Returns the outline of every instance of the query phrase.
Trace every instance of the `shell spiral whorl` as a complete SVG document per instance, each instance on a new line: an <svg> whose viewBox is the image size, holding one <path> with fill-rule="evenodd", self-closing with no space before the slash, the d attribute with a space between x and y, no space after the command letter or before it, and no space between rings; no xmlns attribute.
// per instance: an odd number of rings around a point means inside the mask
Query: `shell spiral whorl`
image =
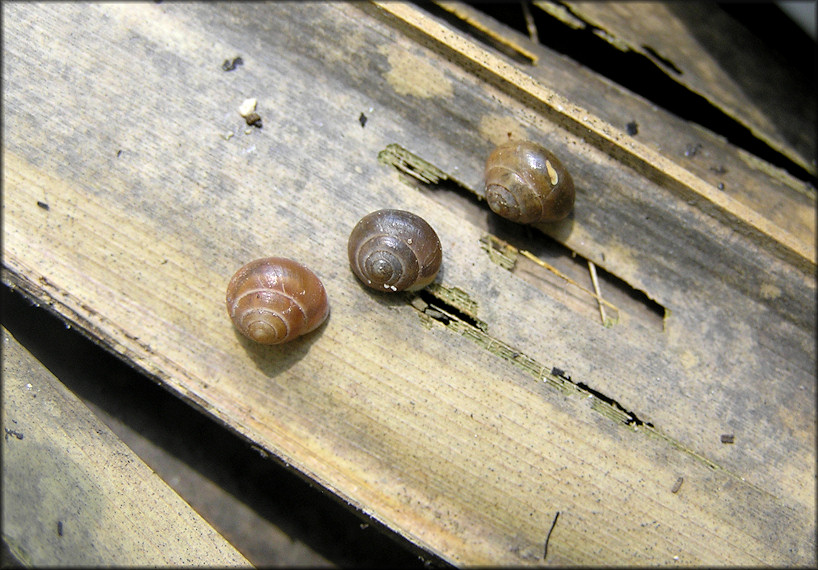
<svg viewBox="0 0 818 570"><path fill-rule="evenodd" d="M530 223L558 221L567 217L574 205L575 191L572 178L560 161L550 152L541 146L530 141L509 141L494 149L487 160L485 173L486 187L486 199L492 211L505 218L518 223Z"/></svg>
<svg viewBox="0 0 818 570"><path fill-rule="evenodd" d="M262 344L278 344L292 340L315 329L323 323L329 312L329 304L325 289L319 278L306 266L290 259L277 257L268 257L252 261L240 268L229 282L226 295L227 311L237 329L245 336Z"/></svg>
<svg viewBox="0 0 818 570"><path fill-rule="evenodd" d="M439 239L432 227L419 216L403 210L384 209L373 212L363 217L352 230L348 244L348 255L352 271L367 286L380 291L396 291L421 289L433 281L442 263L442 251Z"/></svg>

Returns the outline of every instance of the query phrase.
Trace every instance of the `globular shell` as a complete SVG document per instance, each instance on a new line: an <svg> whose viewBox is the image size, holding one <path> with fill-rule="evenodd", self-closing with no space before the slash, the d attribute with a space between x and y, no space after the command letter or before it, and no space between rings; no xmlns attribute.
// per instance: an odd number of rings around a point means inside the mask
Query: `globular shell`
<svg viewBox="0 0 818 570"><path fill-rule="evenodd" d="M351 232L348 243L348 255L352 271L367 286L380 291L396 291L421 289L432 282L439 271L442 261L442 251L439 239L432 227L421 217L403 210L383 209L368 214L359 221Z"/></svg>
<svg viewBox="0 0 818 570"><path fill-rule="evenodd" d="M259 343L269 345L283 343L310 332L322 324L329 314L329 302L322 282L309 268L293 260L279 257L269 257L252 261L238 270L228 284L226 298L227 311L234 324L243 335Z"/></svg>
<svg viewBox="0 0 818 570"><path fill-rule="evenodd" d="M485 173L486 189L486 199L492 211L505 218L518 223L530 223L558 221L567 217L574 205L575 195L574 183L571 176L559 160L550 152L541 146L530 141L510 141L499 146L492 152L487 160Z"/></svg>

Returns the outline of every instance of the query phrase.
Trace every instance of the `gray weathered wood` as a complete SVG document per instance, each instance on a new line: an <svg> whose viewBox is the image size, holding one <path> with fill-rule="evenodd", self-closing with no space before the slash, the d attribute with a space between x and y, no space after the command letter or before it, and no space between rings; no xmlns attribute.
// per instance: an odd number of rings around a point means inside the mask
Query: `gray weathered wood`
<svg viewBox="0 0 818 570"><path fill-rule="evenodd" d="M816 161L814 87L810 87L806 77L800 78L782 66L776 56L765 49L758 38L730 17L715 3L702 1L678 3L648 2L621 2L608 6L594 2L569 2L564 5L544 1L535 3L539 8L569 22L572 27L593 28L595 34L609 42L618 50L634 52L653 62L667 77L704 99L748 130L754 136L815 175Z"/></svg>
<svg viewBox="0 0 818 570"><path fill-rule="evenodd" d="M545 537L557 511L561 512L548 546L548 563L605 563L772 564L814 564L815 285L813 248L807 223L791 229L745 199L719 197L702 178L650 143L628 142L602 116L552 109L544 74L517 85L491 52L455 32L411 24L423 12L402 4L160 4L4 4L4 281L24 289L187 399L416 543L457 564L541 563ZM534 230L522 246L546 259L554 240L645 293L668 311L661 331L626 317L610 329L493 261L484 248L486 233L504 233L485 208L481 219L440 201L441 189L411 187L376 157L388 144L399 144L479 195L485 155L510 132L544 141L569 164L577 186L577 207L567 222ZM431 295L474 310L485 331L456 318L444 326L402 298L366 292L347 268L345 239L359 217L383 206L409 209L429 220L442 239L445 266ZM260 349L237 337L224 310L224 286L243 262L265 255L286 255L308 264L324 281L332 306L330 318L316 333L286 346ZM248 128L236 110L247 97L257 97L263 129ZM772 188L799 186L785 175L766 168L757 172ZM784 191L781 199L797 205L799 221L814 217L814 201L794 199ZM221 61L238 56L245 65L225 73ZM684 141L692 127L669 120ZM737 176L749 178L752 167L737 160ZM618 99L629 94L598 79ZM646 423L634 423L610 399ZM721 444L722 433L735 434L735 444ZM631 96L630 108L650 105ZM538 67L552 55L540 49ZM587 75L576 80L593 93Z"/></svg>
<svg viewBox="0 0 818 570"><path fill-rule="evenodd" d="M20 562L28 566L250 566L249 562L202 518L123 443L72 393L66 388L3 328L3 381L3 539Z"/></svg>

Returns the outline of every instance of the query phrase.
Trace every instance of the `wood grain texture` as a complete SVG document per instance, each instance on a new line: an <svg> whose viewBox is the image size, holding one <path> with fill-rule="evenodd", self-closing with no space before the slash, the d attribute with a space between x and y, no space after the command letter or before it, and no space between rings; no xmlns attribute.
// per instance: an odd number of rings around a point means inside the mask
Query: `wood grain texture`
<svg viewBox="0 0 818 570"><path fill-rule="evenodd" d="M622 163L638 170L645 176L656 180L666 189L679 192L682 198L695 201L704 210L726 218L738 230L756 232L756 243L764 243L789 260L803 266L808 271L814 271L816 260L815 244L797 238L786 228L769 220L761 213L755 211L734 200L651 148L632 138L625 136L621 129L613 129L610 124L567 99L496 55L490 54L467 39L456 35L421 11L407 5L388 3L380 3L380 8L395 18L417 38L443 50L460 61L462 65L475 68L502 89L544 114L564 129L582 136L589 143L599 147Z"/></svg>
<svg viewBox="0 0 818 570"><path fill-rule="evenodd" d="M714 133L683 120L608 81L567 57L547 52L531 44L525 37L499 25L485 16L480 21L481 26L498 35L511 35L514 44L521 44L538 61L534 65L520 66L524 72L562 96L624 133L629 122L634 122L638 132L632 137L707 183L788 231L803 243L812 243L816 232L815 207L815 190L811 186L756 158ZM509 130L516 135L519 127L514 121L487 120L487 130L500 139ZM479 18L477 10L467 10L471 20ZM647 3L638 3L639 8L649 9L655 5ZM611 9L621 10L626 3L618 3ZM667 5L656 5L657 10L668 9ZM557 4L540 3L553 9ZM461 11L467 9L455 3ZM634 23L642 23L638 17Z"/></svg>
<svg viewBox="0 0 818 570"><path fill-rule="evenodd" d="M467 63L441 40L460 41L454 31L433 39L377 7L329 3L317 9L296 4L161 4L4 4L6 23L4 71L4 281L23 288L188 400L417 544L457 564L542 564L545 537L558 511L545 562L560 564L617 563L814 564L815 281L809 254L781 255L780 236L792 235L784 225L770 235L764 215L704 191L704 181L653 150L626 144L602 118L590 115L583 131L479 67L494 56L474 43L462 42ZM669 311L663 332L632 320L607 329L492 261L482 244L488 230L503 233L487 211L482 225L441 204L434 188L411 188L376 157L388 144L400 144L480 194L483 160L511 124L515 134L544 141L571 170L577 189L577 207L568 221L535 230L525 248L543 256L554 239L645 293ZM349 270L345 248L349 231L363 214L386 207L410 210L428 220L441 238L445 260L437 281L442 291L462 291L487 330L429 319L404 299L366 292ZM224 287L239 265L265 255L285 255L306 264L322 278L331 301L330 318L317 332L282 347L253 347L234 331L224 308ZM264 128L248 128L236 109L255 96ZM637 414L643 425L624 422L604 396ZM222 60L240 55L246 64L231 73L221 70ZM575 384L561 387L551 368L564 369ZM547 86L530 77L528 85L544 93ZM643 168L624 157L636 149ZM726 432L736 435L732 446L718 440ZM538 65L555 56L540 50ZM685 485L670 492L680 475Z"/></svg>
<svg viewBox="0 0 818 570"><path fill-rule="evenodd" d="M251 566L247 560L192 509L123 443L74 395L3 328L3 538L21 563L34 566L115 566L144 565L171 566Z"/></svg>
<svg viewBox="0 0 818 570"><path fill-rule="evenodd" d="M555 8L568 11L573 26L587 27L620 50L638 53L650 60L671 79L714 105L757 137L813 174L816 174L815 107L812 101L816 95L781 64L775 56L760 45L760 41L713 3L703 2L670 3L654 2L618 2L612 7L593 2L568 2ZM551 2L536 2L538 8L554 13L555 4Z"/></svg>

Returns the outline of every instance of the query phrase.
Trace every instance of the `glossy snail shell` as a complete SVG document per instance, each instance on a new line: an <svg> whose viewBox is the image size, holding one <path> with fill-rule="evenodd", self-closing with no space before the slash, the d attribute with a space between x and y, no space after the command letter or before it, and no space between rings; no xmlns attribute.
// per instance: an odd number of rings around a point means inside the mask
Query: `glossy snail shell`
<svg viewBox="0 0 818 570"><path fill-rule="evenodd" d="M271 345L290 341L315 329L323 323L329 312L329 303L323 284L313 272L302 264L286 258L270 257L252 261L240 268L229 282L226 295L227 310L236 328L245 336L259 343Z"/></svg>
<svg viewBox="0 0 818 570"><path fill-rule="evenodd" d="M396 291L421 289L433 281L442 263L442 251L439 239L432 227L421 217L403 210L383 209L371 213L363 217L352 230L348 243L348 254L352 271L367 286L380 291Z"/></svg>
<svg viewBox="0 0 818 570"><path fill-rule="evenodd" d="M570 212L574 205L575 193L572 177L558 159L550 152L541 146L530 141L510 141L499 146L492 152L487 160L485 173L486 187L486 199L493 212L514 222L523 223L552 222L564 219Z"/></svg>

